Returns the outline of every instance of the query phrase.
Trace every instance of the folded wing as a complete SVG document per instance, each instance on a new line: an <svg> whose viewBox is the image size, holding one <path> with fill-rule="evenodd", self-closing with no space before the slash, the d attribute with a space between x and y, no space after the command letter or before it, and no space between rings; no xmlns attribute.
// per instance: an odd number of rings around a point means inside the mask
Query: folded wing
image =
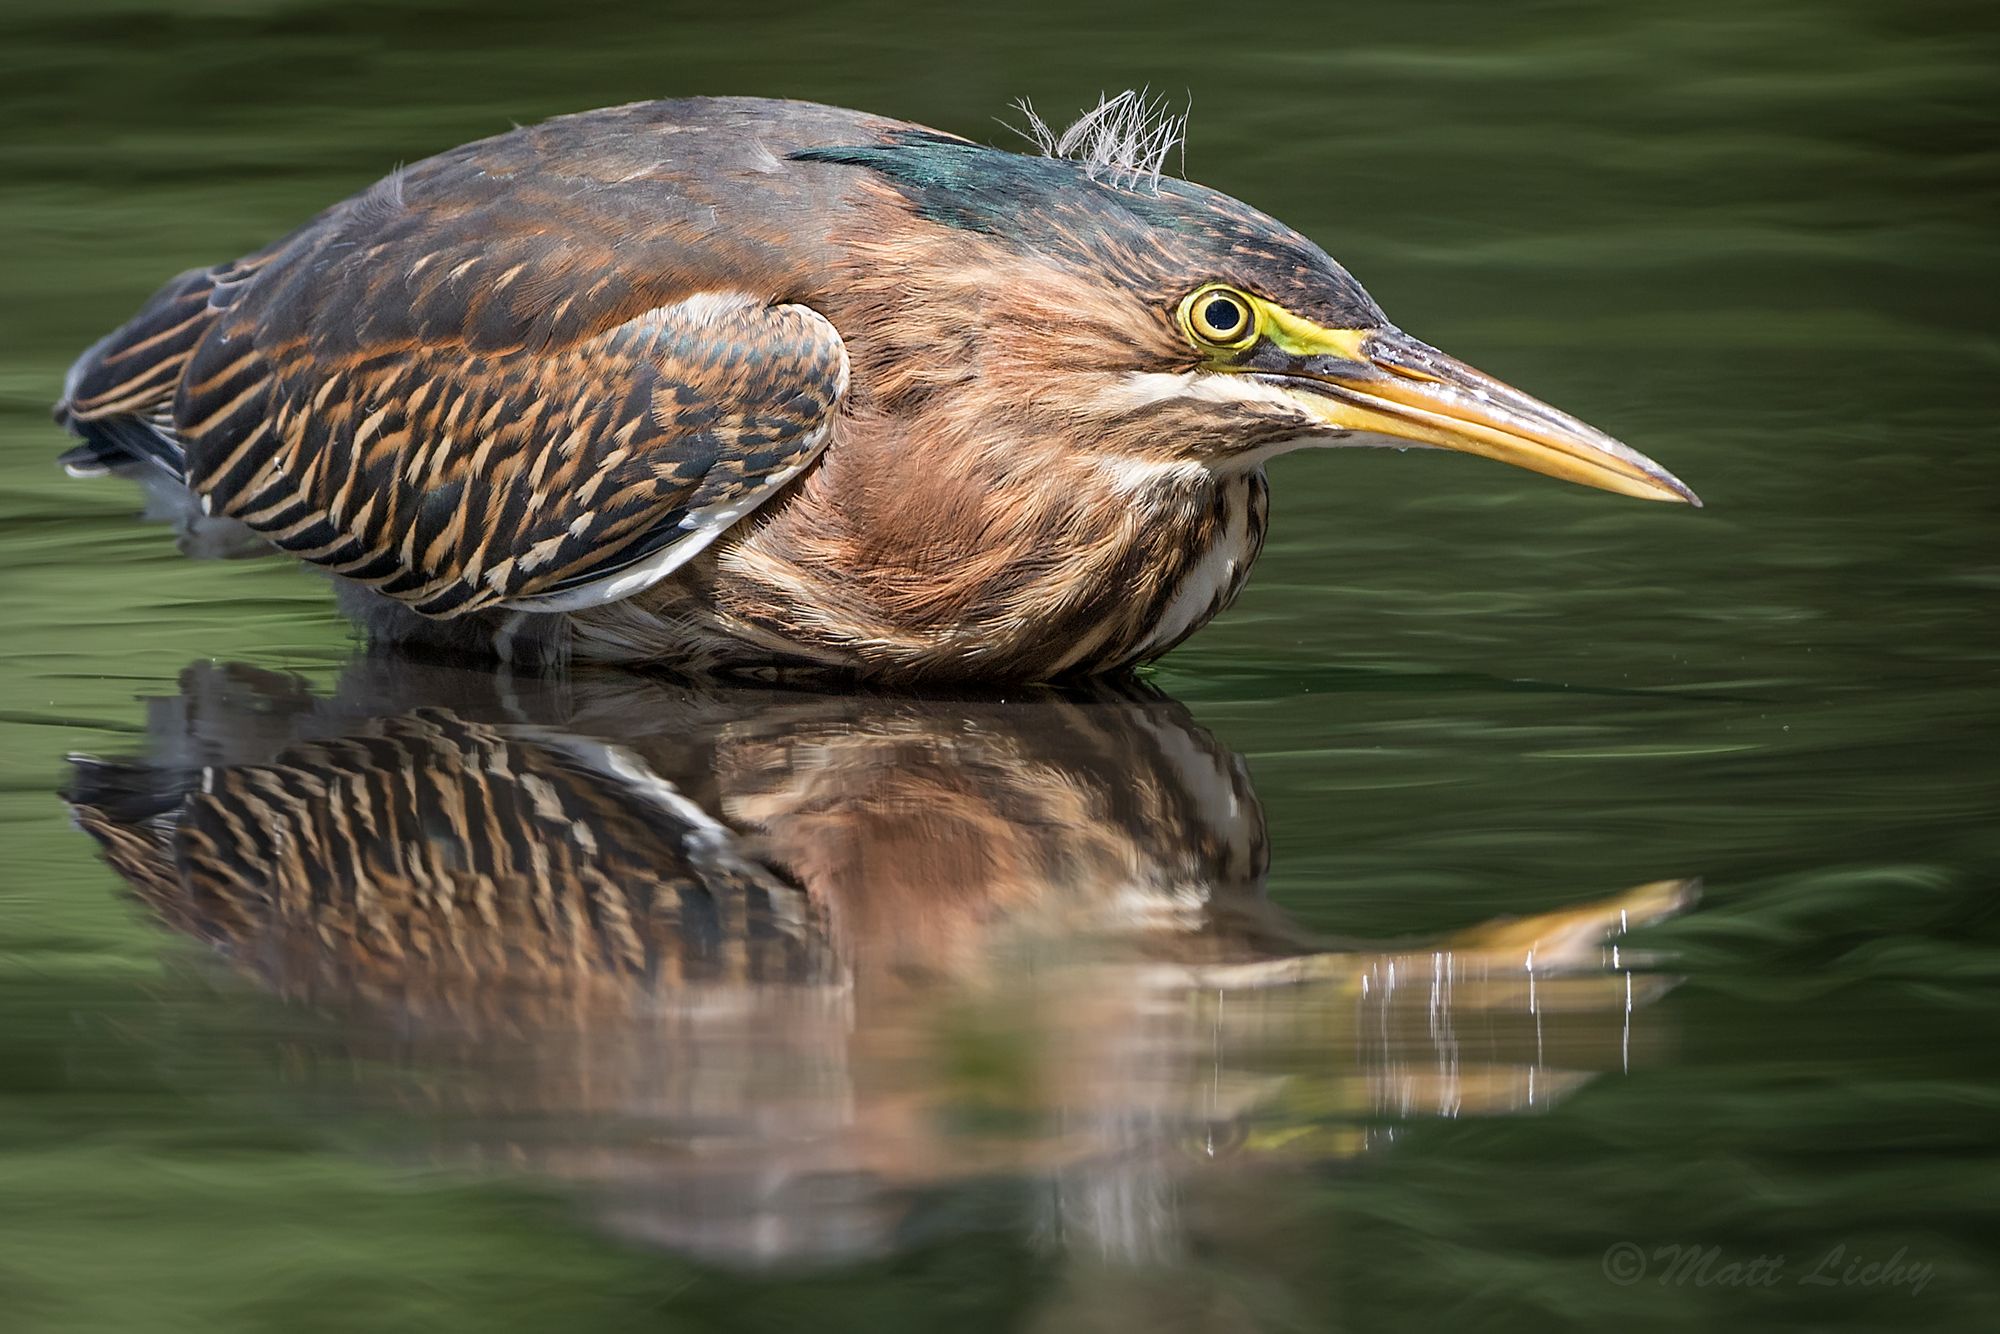
<svg viewBox="0 0 2000 1334"><path fill-rule="evenodd" d="M839 333L814 310L704 292L644 313L595 336L566 345L482 350L451 341L359 350L339 361L213 336L197 351L182 379L172 418L187 451L188 483L210 511L236 519L298 556L437 618L492 607L561 611L625 597L670 573L795 476L823 447L848 374Z"/></svg>

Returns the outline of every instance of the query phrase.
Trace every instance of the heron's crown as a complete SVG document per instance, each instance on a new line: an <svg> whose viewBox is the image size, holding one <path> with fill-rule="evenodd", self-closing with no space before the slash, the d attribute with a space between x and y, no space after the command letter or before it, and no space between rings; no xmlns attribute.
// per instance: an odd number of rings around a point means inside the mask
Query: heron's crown
<svg viewBox="0 0 2000 1334"><path fill-rule="evenodd" d="M1269 216L1223 193L1176 178L1100 170L1092 161L1014 153L928 130L897 128L875 143L802 149L792 155L796 160L845 164L870 170L903 196L913 216L932 225L968 233L1169 303L1207 280L1227 281L1330 328L1370 327L1385 322L1379 307L1351 275L1309 239Z"/></svg>

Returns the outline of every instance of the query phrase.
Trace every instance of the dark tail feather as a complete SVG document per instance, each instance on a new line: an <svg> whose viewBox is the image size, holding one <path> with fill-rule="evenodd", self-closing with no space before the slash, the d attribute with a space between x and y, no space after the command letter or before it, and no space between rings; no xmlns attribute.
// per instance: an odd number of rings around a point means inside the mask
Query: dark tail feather
<svg viewBox="0 0 2000 1334"><path fill-rule="evenodd" d="M234 558L268 553L270 545L236 520L209 516L188 489L186 449L173 424L172 409L183 373L217 321L275 251L268 250L233 263L186 272L166 284L130 320L84 352L70 369L53 415L79 441L60 456L60 463L75 477L117 475L139 482L147 497L146 515L174 524L183 553L202 558Z"/></svg>
<svg viewBox="0 0 2000 1334"><path fill-rule="evenodd" d="M180 440L169 429L146 418L122 416L88 420L76 419L59 407L56 418L81 440L57 460L74 477L93 477L126 472L136 469L157 469L174 482L185 482L185 456Z"/></svg>
<svg viewBox="0 0 2000 1334"><path fill-rule="evenodd" d="M266 257L261 255L236 263L189 271L168 282L125 324L87 349L70 367L54 417L83 442L62 455L62 464L74 474L86 476L135 471L145 474L160 471L178 483L186 478L185 453L171 423L171 410L182 373L233 298Z"/></svg>

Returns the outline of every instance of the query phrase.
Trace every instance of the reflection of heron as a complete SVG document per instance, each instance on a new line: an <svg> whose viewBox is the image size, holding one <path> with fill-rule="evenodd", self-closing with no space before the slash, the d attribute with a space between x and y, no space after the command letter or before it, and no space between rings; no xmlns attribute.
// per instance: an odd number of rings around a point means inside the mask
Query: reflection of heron
<svg viewBox="0 0 2000 1334"><path fill-rule="evenodd" d="M344 1040L404 1064L462 1124L461 1140L591 1185L602 1214L625 1231L735 1259L834 1254L888 1244L906 1196L993 1174L1052 1182L1060 1234L1126 1256L1172 1246L1177 1185L1202 1162L1341 1157L1407 1117L1495 1113L1544 1104L1623 1055L1631 1011L1657 988L1604 964L1607 939L1684 904L1686 884L1649 885L1605 902L1385 950L1309 940L1264 899L1264 823L1243 765L1169 700L1139 690L960 700L682 688L621 676L519 679L361 659L328 699L285 677L238 668L190 668L181 697L155 704L154 753L144 764L81 761L69 796L81 823L153 911L277 991L343 1015Z"/></svg>
<svg viewBox="0 0 2000 1334"><path fill-rule="evenodd" d="M604 660L662 660L711 668L821 667L891 677L1038 679L1109 671L1161 655L1231 601L1264 541L1267 459L1297 447L1380 443L1460 450L1636 497L1693 503L1693 493L1648 458L1397 330L1349 274L1307 238L1240 202L1158 171L1174 137L1129 95L1108 102L1037 156L1007 153L909 124L808 104L720 98L649 103L560 118L414 163L248 258L179 276L75 365L57 414L82 440L64 459L75 473L132 472L179 501L196 536L245 531L338 575L350 606L386 636Z"/></svg>

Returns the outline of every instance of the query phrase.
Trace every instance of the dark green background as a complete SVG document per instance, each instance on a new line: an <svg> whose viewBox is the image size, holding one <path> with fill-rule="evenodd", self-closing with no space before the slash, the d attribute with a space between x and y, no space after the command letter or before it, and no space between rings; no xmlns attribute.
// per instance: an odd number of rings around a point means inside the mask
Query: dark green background
<svg viewBox="0 0 2000 1334"><path fill-rule="evenodd" d="M1994 225L2000 214L1995 22L1990 4L1727 0L1493 4L812 5L139 3L8 0L0 33L0 1055L0 1309L18 1330L1079 1328L1049 1303L1062 1267L1003 1225L970 1224L892 1260L803 1279L735 1278L603 1241L549 1191L394 1169L294 1107L281 1006L195 975L126 900L54 799L66 750L117 751L190 659L231 657L326 677L350 646L322 583L283 564L189 565L119 486L64 480L47 411L68 360L176 270L245 252L397 163L552 113L652 96L757 92L851 104L1002 142L1008 102L1026 94L1051 118L1133 84L1193 99L1188 174L1260 205L1322 241L1409 330L1602 426L1664 462L1705 496L1705 512L1627 502L1450 455L1324 454L1277 463L1272 542L1240 606L1167 661L1155 679L1250 761L1273 826L1275 898L1317 928L1396 936L1555 907L1662 876L1704 876L1703 905L1648 937L1689 980L1659 1007L1671 1053L1531 1119L1416 1125L1389 1152L1278 1188L1171 1286L1099 1274L1088 1311L1106 1328L1162 1327L1239 1309L1276 1328L1560 1327L1572 1324L1994 1327L2000 1299L1989 1239L2000 1191L1995 1161L1999 679ZM1927 1290L1613 1286L1599 1260L1615 1241L1717 1245L1734 1255L1907 1254L1936 1268Z"/></svg>

